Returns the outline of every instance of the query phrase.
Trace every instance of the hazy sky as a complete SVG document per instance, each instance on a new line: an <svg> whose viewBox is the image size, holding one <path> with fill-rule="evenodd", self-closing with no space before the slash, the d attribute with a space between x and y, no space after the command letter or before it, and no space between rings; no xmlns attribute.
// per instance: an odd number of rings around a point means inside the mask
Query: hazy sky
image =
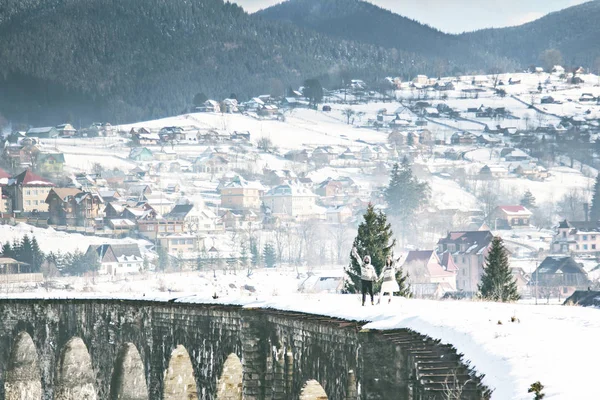
<svg viewBox="0 0 600 400"><path fill-rule="evenodd" d="M499 27L516 25L531 21L551 12L586 2L587 0L371 0L372 3L402 15L430 25L443 31L456 33L490 27ZM281 2L281 0L232 0L245 8L249 13Z"/></svg>

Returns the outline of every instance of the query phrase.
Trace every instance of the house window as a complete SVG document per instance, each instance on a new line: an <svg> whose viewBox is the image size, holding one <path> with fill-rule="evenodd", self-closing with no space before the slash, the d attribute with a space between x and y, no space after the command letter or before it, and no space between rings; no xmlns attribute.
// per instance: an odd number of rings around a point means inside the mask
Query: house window
<svg viewBox="0 0 600 400"><path fill-rule="evenodd" d="M596 240L596 235L591 235L591 240Z"/></svg>
<svg viewBox="0 0 600 400"><path fill-rule="evenodd" d="M592 250L596 250L596 244L592 244L591 247Z"/></svg>
<svg viewBox="0 0 600 400"><path fill-rule="evenodd" d="M579 250L579 247L581 246L577 245L576 246L576 250Z"/></svg>
<svg viewBox="0 0 600 400"><path fill-rule="evenodd" d="M38 200L34 200L34 205L38 205Z"/></svg>
<svg viewBox="0 0 600 400"><path fill-rule="evenodd" d="M567 237L565 236L567 236L565 231L562 232L562 237L565 238Z"/></svg>
<svg viewBox="0 0 600 400"><path fill-rule="evenodd" d="M31 195L31 190L26 190L26 195Z"/></svg>
<svg viewBox="0 0 600 400"><path fill-rule="evenodd" d="M462 262L465 263L466 261L466 259L464 255L462 257Z"/></svg>
<svg viewBox="0 0 600 400"><path fill-rule="evenodd" d="M583 247L584 250L588 250L588 245L586 244L584 244Z"/></svg>
<svg viewBox="0 0 600 400"><path fill-rule="evenodd" d="M30 206L31 205L31 201L29 200L27 200L26 203L27 206Z"/></svg>
<svg viewBox="0 0 600 400"><path fill-rule="evenodd" d="M587 241L588 240L588 236L587 235L583 235L583 241Z"/></svg>

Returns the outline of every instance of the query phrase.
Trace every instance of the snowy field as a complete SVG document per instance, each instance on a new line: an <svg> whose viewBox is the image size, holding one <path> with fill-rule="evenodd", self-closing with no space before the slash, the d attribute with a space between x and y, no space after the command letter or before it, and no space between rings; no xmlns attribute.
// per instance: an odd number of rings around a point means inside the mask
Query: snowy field
<svg viewBox="0 0 600 400"><path fill-rule="evenodd" d="M212 129L230 131L250 131L254 142L263 137L269 137L281 150L300 149L307 146L326 145L349 145L358 140L363 140L370 143L384 143L388 140L386 133L368 129L359 129L345 123L341 120L343 116L340 111L333 111L329 113L305 109L297 109L285 115L285 122L270 120L263 120L239 114L196 113L120 126L117 128L123 131L143 127L151 129L159 129L166 126L194 126L200 129Z"/></svg>
<svg viewBox="0 0 600 400"><path fill-rule="evenodd" d="M112 244L138 244L142 253L146 254L146 246L152 244L144 240L137 240L129 238L123 239L118 239L104 238L96 236L89 236L80 234L57 231L52 228L47 229L34 227L23 223L20 223L14 226L8 225L0 225L0 243L13 242L16 240L20 240L26 235L35 237L41 249L45 253L53 252L55 253L60 252L64 253L69 252L73 252L77 250L85 252L89 245Z"/></svg>

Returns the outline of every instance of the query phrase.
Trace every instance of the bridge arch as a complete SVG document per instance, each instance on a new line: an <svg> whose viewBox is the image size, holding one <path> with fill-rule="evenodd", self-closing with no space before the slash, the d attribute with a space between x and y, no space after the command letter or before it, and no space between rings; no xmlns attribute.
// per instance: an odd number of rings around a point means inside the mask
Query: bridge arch
<svg viewBox="0 0 600 400"><path fill-rule="evenodd" d="M198 391L195 378L193 366L187 349L183 345L179 345L172 351L167 370L165 372L164 385L163 400L198 400Z"/></svg>
<svg viewBox="0 0 600 400"><path fill-rule="evenodd" d="M133 343L125 343L121 348L116 358L111 381L110 400L148 400L148 391L146 381L144 364L137 348Z"/></svg>
<svg viewBox="0 0 600 400"><path fill-rule="evenodd" d="M96 400L97 396L94 384L96 379L92 366L92 362L87 347L81 338L77 337L72 337L64 346L61 352L56 372L55 389L54 400Z"/></svg>
<svg viewBox="0 0 600 400"><path fill-rule="evenodd" d="M243 367L240 359L236 354L232 353L227 358L223 366L223 370L217 384L217 400L242 400L243 384Z"/></svg>
<svg viewBox="0 0 600 400"><path fill-rule="evenodd" d="M310 380L305 383L300 394L300 400L328 400L327 394L323 388L318 381L314 380Z"/></svg>
<svg viewBox="0 0 600 400"><path fill-rule="evenodd" d="M34 400L39 400L42 396L41 377L38 354L34 343L30 335L26 331L21 331L14 340L6 369L6 375L4 383L5 397L6 400L19 400L23 399Z"/></svg>

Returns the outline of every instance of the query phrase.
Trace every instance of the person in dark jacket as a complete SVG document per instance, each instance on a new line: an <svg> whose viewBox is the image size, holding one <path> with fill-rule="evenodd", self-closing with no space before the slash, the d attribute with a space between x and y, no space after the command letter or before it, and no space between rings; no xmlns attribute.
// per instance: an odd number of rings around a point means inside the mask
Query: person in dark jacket
<svg viewBox="0 0 600 400"><path fill-rule="evenodd" d="M366 294L369 293L371 300L371 304L374 305L373 286L373 282L377 279L377 275L375 269L371 263L371 259L368 255L361 259L356 248L352 248L352 254L361 268L361 282L362 302L362 306L366 305L365 304Z"/></svg>

